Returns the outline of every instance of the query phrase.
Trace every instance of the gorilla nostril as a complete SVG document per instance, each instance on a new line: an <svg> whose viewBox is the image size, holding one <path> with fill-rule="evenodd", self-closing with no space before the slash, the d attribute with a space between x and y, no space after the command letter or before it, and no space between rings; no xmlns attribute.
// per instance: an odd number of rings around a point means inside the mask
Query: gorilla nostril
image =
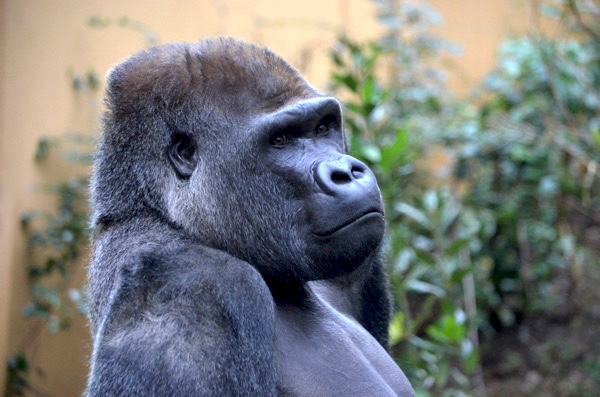
<svg viewBox="0 0 600 397"><path fill-rule="evenodd" d="M352 177L346 172L339 170L334 170L331 175L331 181L336 184L341 184L348 183L352 181Z"/></svg>
<svg viewBox="0 0 600 397"><path fill-rule="evenodd" d="M360 165L353 165L351 169L351 173L354 178L356 179L362 177L366 169L364 166Z"/></svg>

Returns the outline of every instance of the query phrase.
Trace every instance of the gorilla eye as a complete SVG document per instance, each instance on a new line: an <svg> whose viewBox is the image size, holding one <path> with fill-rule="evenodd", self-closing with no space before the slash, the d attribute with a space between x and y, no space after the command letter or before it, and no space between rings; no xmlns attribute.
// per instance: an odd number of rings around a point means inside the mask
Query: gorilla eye
<svg viewBox="0 0 600 397"><path fill-rule="evenodd" d="M289 136L284 133L279 133L272 136L269 143L273 146L284 146L288 144L289 142Z"/></svg>
<svg viewBox="0 0 600 397"><path fill-rule="evenodd" d="M320 135L326 134L329 130L329 127L324 123L320 123L315 130L315 134Z"/></svg>

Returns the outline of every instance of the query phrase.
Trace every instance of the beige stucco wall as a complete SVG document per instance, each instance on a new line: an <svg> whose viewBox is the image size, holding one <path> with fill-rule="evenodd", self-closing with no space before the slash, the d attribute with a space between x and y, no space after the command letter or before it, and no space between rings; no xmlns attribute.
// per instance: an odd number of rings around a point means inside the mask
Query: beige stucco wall
<svg viewBox="0 0 600 397"><path fill-rule="evenodd" d="M7 335L9 316L10 291L9 286L12 264L8 259L6 255L0 255L0 363L4 363L8 350L8 342ZM8 215L4 204L8 202L7 193L5 187L4 172L0 171L0 252L5 253L10 245L7 241L8 237L8 231L6 225L10 222L6 221ZM4 21L5 9L5 0L0 0L0 38L5 36L5 29L6 25ZM0 40L0 76L4 75L5 53L4 40ZM4 130L4 95L0 95L0 131L1 137ZM3 366L0 370L0 392L3 388L5 377L5 372ZM4 91L4 84L2 78L0 77L0 92ZM3 153L4 139L0 139L0 153ZM4 167L4 162L2 162L0 156L0 167Z"/></svg>
<svg viewBox="0 0 600 397"><path fill-rule="evenodd" d="M24 257L25 248L19 226L19 216L24 211L49 205L42 195L31 194L29 187L55 179L58 171L34 165L32 158L36 142L43 135L60 135L66 130L94 131L96 127L96 111L93 97L74 93L69 86L65 71L83 72L92 66L103 76L112 65L145 45L142 36L124 28L95 29L85 25L89 16L97 15L117 18L124 15L144 23L156 31L160 41L196 40L203 37L226 34L265 44L285 57L319 87L324 88L328 67L326 52L333 42L337 32L344 31L355 39L375 38L379 29L373 18L373 8L369 0L195 0L86 0L0 0L0 253L0 359L15 352L27 328L21 317L21 308L27 297ZM483 1L461 0L436 0L431 3L442 12L446 22L439 32L464 46L464 55L454 61L457 73L450 83L459 92L465 92L492 64L496 42L508 33L523 30L528 20L525 0L497 0ZM37 362L46 372L45 380L38 379L45 390L56 396L79 395L84 385L90 342L88 332L83 321L78 321L70 332L55 336L44 334L37 355ZM0 369L0 391L5 381L5 371Z"/></svg>

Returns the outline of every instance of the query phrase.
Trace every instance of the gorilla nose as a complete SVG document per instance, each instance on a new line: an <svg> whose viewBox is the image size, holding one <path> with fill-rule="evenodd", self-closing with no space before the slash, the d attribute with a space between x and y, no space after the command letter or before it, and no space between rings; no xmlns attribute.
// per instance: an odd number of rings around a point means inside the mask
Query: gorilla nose
<svg viewBox="0 0 600 397"><path fill-rule="evenodd" d="M368 190L375 181L373 174L365 164L350 156L345 155L334 160L328 160L317 163L314 168L314 177L317 184L324 192L332 196L345 195L355 192L357 193L366 187Z"/></svg>

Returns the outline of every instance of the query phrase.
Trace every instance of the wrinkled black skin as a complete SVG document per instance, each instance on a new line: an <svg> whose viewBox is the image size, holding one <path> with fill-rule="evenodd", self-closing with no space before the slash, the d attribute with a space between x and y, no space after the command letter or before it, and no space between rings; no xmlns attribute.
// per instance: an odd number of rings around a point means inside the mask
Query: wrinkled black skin
<svg viewBox="0 0 600 397"><path fill-rule="evenodd" d="M109 75L102 137L96 156L92 186L93 219L95 252L89 270L90 322L95 344L86 395L169 396L221 396L230 395L273 396L280 393L274 349L276 309L292 307L309 313L316 299L310 283L321 279L321 290L332 292L333 299L387 349L390 303L379 251L384 232L383 206L374 176L365 165L347 155L339 103L311 87L293 68L268 50L230 39L215 39L193 44L170 44L139 53L115 67Z"/></svg>

